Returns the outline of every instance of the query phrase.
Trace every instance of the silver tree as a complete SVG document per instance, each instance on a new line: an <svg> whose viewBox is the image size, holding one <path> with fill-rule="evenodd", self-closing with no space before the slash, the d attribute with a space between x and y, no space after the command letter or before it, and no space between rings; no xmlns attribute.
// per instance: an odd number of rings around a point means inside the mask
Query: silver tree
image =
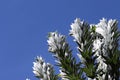
<svg viewBox="0 0 120 80"><path fill-rule="evenodd" d="M107 21L107 20L103 18L98 24L89 24L84 21L82 21L78 18L77 17L71 25L71 29L69 34L74 38L74 40L78 46L77 48L79 53L77 54L79 59L81 60L77 61L76 61L75 57L72 54L72 49L70 49L70 47L67 41L65 36L60 34L57 32L51 32L49 33L47 43L48 41L48 51L52 53L56 60L55 61L60 70L58 71L61 73L55 74L54 71L53 66L50 64L45 62L42 58L43 57L37 57L35 61L34 63L33 61L33 72L37 78L38 78L41 80L87 80L119 80L120 75L120 49L119 51L120 44L119 46L120 33L118 30L118 24L117 20L113 20L111 19Z"/></svg>

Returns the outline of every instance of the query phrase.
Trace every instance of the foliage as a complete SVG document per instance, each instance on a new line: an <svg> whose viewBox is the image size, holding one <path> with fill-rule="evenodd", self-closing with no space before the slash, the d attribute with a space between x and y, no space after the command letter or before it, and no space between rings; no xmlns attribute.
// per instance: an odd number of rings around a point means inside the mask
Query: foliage
<svg viewBox="0 0 120 80"><path fill-rule="evenodd" d="M98 24L89 24L83 21L79 21L81 20L78 18L76 18L74 22L71 25L71 29L69 34L74 38L74 40L78 46L77 48L79 53L77 55L80 60L78 62L76 59L72 54L72 49L70 49L70 47L67 41L65 36L60 34L57 32L51 32L49 33L47 43L48 41L48 51L52 53L52 54L55 58L56 64L59 68L59 74L55 74L53 67L51 64L45 62L42 58L43 57L37 57L35 62L33 62L33 72L37 78L38 78L41 80L87 80L119 80L120 74L119 76L120 70L120 52L119 47L120 33L118 30L118 22L115 20L110 19L110 20L107 21L107 20L103 18Z"/></svg>

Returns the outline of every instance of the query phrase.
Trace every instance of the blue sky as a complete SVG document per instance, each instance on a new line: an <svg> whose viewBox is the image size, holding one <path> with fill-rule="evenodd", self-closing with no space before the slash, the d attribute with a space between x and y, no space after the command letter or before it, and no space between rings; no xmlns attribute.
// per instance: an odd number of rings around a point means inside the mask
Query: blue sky
<svg viewBox="0 0 120 80"><path fill-rule="evenodd" d="M77 17L83 20L83 19L89 23L98 23L100 19L104 17L108 19L112 18L113 19L117 19L120 23L120 0L0 0L0 80L25 80L26 76L32 80L37 80L32 72L32 68L34 59L38 54L38 56L40 55L44 58L46 62L49 62L54 64L54 61L51 55L48 51L47 40L47 36L48 32L53 31L57 31L68 36L70 25L76 17ZM71 46L74 45L71 40L69 40ZM71 39L72 38L67 37L70 39Z"/></svg>

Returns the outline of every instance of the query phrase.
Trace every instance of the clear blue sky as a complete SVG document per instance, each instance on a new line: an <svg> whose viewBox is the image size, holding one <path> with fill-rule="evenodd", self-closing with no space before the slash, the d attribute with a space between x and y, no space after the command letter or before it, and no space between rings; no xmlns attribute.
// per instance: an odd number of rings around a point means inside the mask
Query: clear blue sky
<svg viewBox="0 0 120 80"><path fill-rule="evenodd" d="M32 63L37 55L41 55L45 60L47 62L54 63L54 61L51 55L48 51L48 48L46 40L47 40L47 34L48 32L57 30L59 32L63 34L68 35L69 29L70 29L70 25L77 16L83 20L83 19L89 23L98 23L100 19L104 17L108 19L112 18L113 19L117 19L120 23L120 0L0 0L0 80L25 80L26 76L32 80L37 80L32 72L32 68L33 64Z"/></svg>

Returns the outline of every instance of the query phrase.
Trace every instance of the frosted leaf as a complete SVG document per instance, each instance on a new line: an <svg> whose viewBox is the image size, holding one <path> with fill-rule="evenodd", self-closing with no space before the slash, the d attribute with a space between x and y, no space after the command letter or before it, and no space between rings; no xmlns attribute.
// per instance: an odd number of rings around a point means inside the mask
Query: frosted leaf
<svg viewBox="0 0 120 80"><path fill-rule="evenodd" d="M81 42L81 38L82 32L81 26L83 25L83 21L79 21L81 20L78 18L77 18L73 21L75 22L71 24L70 36L71 35L75 38L75 42L76 40L79 44Z"/></svg>
<svg viewBox="0 0 120 80"><path fill-rule="evenodd" d="M102 35L104 39L104 43L106 47L107 45L111 50L112 46L111 44L113 40L112 38L114 33L115 32L111 32L112 28L114 23L116 23L116 20L112 20L111 18L108 22L107 20L103 18L103 19L99 21L101 22L96 25L96 32Z"/></svg>
<svg viewBox="0 0 120 80"><path fill-rule="evenodd" d="M42 58L42 57L37 56L36 60L37 61L33 62L33 72L35 75L36 76L40 78L42 80L50 80L50 75L52 74L53 70L53 68L51 64L49 63L45 63L43 59Z"/></svg>
<svg viewBox="0 0 120 80"><path fill-rule="evenodd" d="M64 50L66 48L67 44L65 40L65 36L63 35L61 35L56 32L51 32L49 35L47 42L48 42L49 48L48 50L51 52L55 53L57 50L63 49Z"/></svg>

